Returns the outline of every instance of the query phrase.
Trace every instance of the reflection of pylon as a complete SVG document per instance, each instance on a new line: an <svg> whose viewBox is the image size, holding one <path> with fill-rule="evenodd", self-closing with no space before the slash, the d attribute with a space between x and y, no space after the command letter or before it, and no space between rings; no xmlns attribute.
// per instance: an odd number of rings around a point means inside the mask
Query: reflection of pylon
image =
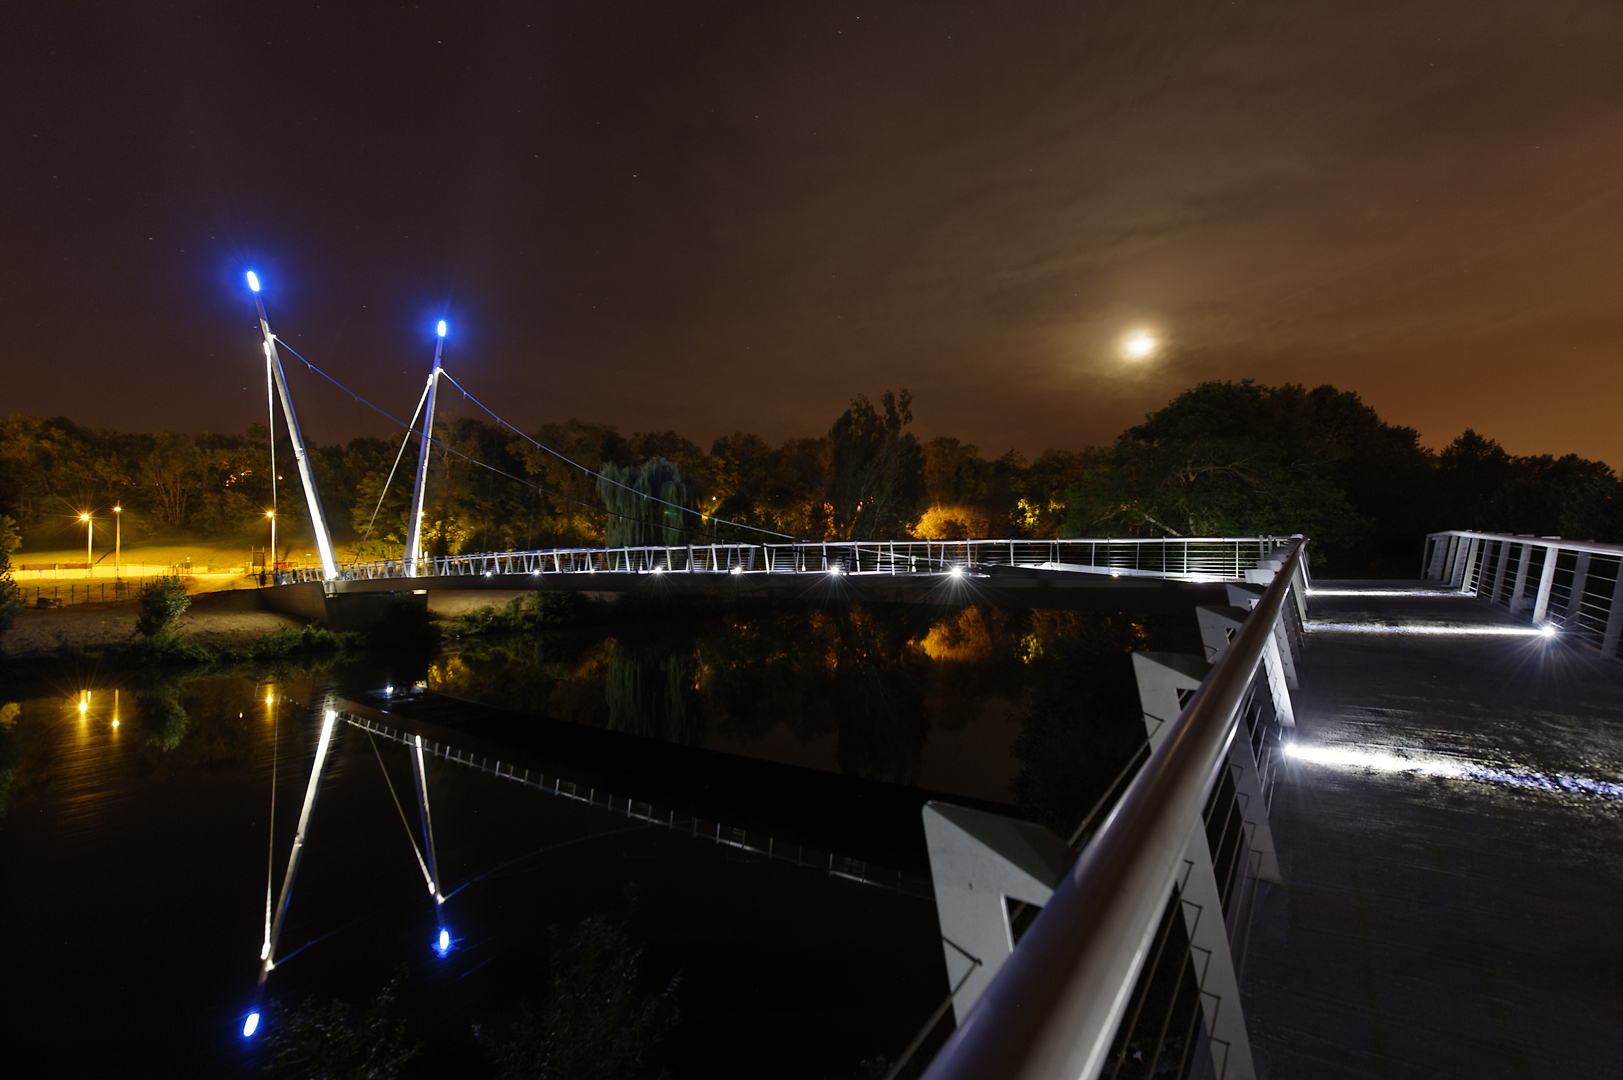
<svg viewBox="0 0 1623 1080"><path fill-rule="evenodd" d="M276 904L270 931L262 953L262 965L259 981L262 986L275 965L276 950L305 843L306 835L315 804L337 714L335 710L327 709L324 714L314 761L280 894Z"/></svg>

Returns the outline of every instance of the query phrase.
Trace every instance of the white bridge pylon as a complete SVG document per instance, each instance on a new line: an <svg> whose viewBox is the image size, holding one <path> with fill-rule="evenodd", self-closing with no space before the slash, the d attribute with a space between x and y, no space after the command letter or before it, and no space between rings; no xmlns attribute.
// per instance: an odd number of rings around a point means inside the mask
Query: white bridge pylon
<svg viewBox="0 0 1623 1080"><path fill-rule="evenodd" d="M338 576L338 569L330 534L315 486L313 474L279 357L275 336L270 329L260 290L260 283L256 274L249 270L247 280L253 294L262 334L268 373L281 401L301 480L305 491L325 579L332 580ZM274 415L271 419L271 439L274 447Z"/></svg>
<svg viewBox="0 0 1623 1080"><path fill-rule="evenodd" d="M426 400L418 463L408 526L408 538L405 555L405 565L408 576L416 576L421 555L421 536L427 475L432 443L431 438L439 378L442 370L441 361L446 332L446 321L440 320L437 326L438 334L434 358L426 390Z"/></svg>
<svg viewBox="0 0 1623 1080"><path fill-rule="evenodd" d="M261 295L261 285L255 272L249 271L245 276L253 294L262 333L267 366L267 380L280 400L308 504L322 566L322 580L331 581L340 577L330 531L316 490L313 473L280 361L276 335L271 331ZM427 474L432 440L432 429L447 323L441 319L437 325L437 340L433 363L425 392L426 409L422 431L407 430L420 436L419 456L411 505L405 563L407 576L415 576L421 555L421 532ZM270 418L274 486L274 460L275 418L273 397ZM273 549L275 534L275 506L271 512Z"/></svg>

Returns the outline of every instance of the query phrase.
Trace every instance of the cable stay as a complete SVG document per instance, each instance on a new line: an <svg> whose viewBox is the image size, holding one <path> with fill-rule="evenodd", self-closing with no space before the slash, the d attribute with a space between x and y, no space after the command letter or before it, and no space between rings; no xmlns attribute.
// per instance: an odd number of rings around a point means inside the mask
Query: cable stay
<svg viewBox="0 0 1623 1080"><path fill-rule="evenodd" d="M443 440L430 437L428 441L433 445L468 462L550 497L574 504L592 512L622 521L635 520L596 504L587 502L500 469L470 455ZM391 413L351 390L344 384L304 357L285 342L278 339L278 344L304 363L309 370L330 382L407 433L423 439L423 433L416 426L416 413L411 423L402 421ZM593 472L580 465L584 472Z"/></svg>
<svg viewBox="0 0 1623 1080"><path fill-rule="evenodd" d="M462 459L546 496L622 522L641 520L574 497L497 468L433 436L433 421L439 377L443 375L469 400L496 422L538 449L600 482L641 497L644 506L654 503L716 524L793 542L796 538L781 532L713 516L636 489L558 452L501 417L444 370L441 361L446 330L444 320L439 323L433 367L423 394L409 422L404 422L335 378L271 332L257 276L251 272L246 276L254 297L267 363L267 391L273 402L272 438L274 454L274 400L279 395L309 504L325 578L334 579L338 574L331 537L316 493L313 474L277 352L284 347L312 372L324 378L357 403L367 406L405 432L419 436L419 460L408 527L406 565L414 568L421 553L421 530L430 447L436 446ZM403 439L361 541L368 539L404 453L407 440ZM275 506L271 513L274 550ZM421 432L416 428L419 416L424 420Z"/></svg>
<svg viewBox="0 0 1623 1080"><path fill-rule="evenodd" d="M424 858L391 780L371 732L367 731L368 737L378 761L389 791L399 814L430 892L438 897L439 894L433 877Z"/></svg>
<svg viewBox="0 0 1623 1080"><path fill-rule="evenodd" d="M570 465L605 482L642 497L647 501L655 502L685 512L696 512L688 508L641 492L577 462L543 444L496 414L470 393L448 372L440 372L470 400L500 424L534 445ZM775 531L711 516L712 521L727 525L793 541L795 537Z"/></svg>
<svg viewBox="0 0 1623 1080"><path fill-rule="evenodd" d="M361 539L355 546L355 555L350 566L356 565L359 561L359 553L369 536L378 515L387 496L388 490L406 448L410 440L402 437L402 442L389 474L380 492L379 499ZM430 391L426 387L419 401L411 423L415 425ZM408 426L408 435L415 432Z"/></svg>

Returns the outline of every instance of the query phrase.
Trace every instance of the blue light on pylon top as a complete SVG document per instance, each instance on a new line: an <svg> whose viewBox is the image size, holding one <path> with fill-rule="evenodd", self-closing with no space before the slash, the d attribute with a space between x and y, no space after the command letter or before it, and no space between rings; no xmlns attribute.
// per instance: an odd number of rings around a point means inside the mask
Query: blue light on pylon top
<svg viewBox="0 0 1623 1080"><path fill-rule="evenodd" d="M440 320L437 325L438 336L442 338L446 336L447 329L447 325L444 320Z"/></svg>
<svg viewBox="0 0 1623 1080"><path fill-rule="evenodd" d="M248 284L251 290L257 294L260 290L260 283L256 273L252 271L248 271L246 276Z"/></svg>

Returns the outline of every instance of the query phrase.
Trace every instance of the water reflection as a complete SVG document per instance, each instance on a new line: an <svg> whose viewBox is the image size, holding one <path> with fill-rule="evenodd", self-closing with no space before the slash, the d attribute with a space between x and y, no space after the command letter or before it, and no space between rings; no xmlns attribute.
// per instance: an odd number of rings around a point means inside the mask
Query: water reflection
<svg viewBox="0 0 1623 1080"><path fill-rule="evenodd" d="M429 665L427 683L432 690L520 712L874 779L1005 801L1046 788L1042 782L1015 783L1026 762L1016 750L1024 715L1056 679L1081 686L1066 691L1083 713L1114 707L1134 683L1124 661L1127 651L1168 637L1168 628L1126 617L1067 611L886 605L823 607L765 603L683 617L623 619L596 626L481 637ZM1053 740L1026 739L1028 753L1040 759ZM1126 731L1131 735L1138 714L1128 705Z"/></svg>
<svg viewBox="0 0 1623 1080"><path fill-rule="evenodd" d="M636 879L651 898L633 928L659 978L684 972L684 1024L667 1049L673 1069L728 1076L773 1059L787 1076L849 1075L859 1061L896 1052L940 998L938 926L927 902L895 889L876 889L795 860L767 857L633 819L625 806L563 800L432 757L419 776L403 748L338 729L266 1006L312 994L363 1001L407 958L409 1011L444 1076L465 1068L471 1021L505 1033L517 1001L544 1001L552 956L547 926L582 926ZM1127 658L1129 647L1178 648L1167 627L1119 616L974 608L809 607L786 603L474 640L456 653L393 659L386 679L403 686L419 664L432 688L523 711L662 740L772 758L850 774L1020 802L1066 831L1142 735ZM254 1065L196 1043L198 1025L229 1034L239 1055L265 930L267 874L282 880L321 727L319 682L233 677L170 679L148 674L114 686L75 687L0 708L0 763L11 810L0 830L0 859L31 887L13 898L16 923L39 929L10 955L13 986L0 1008L32 1031L28 1048L62 1045L43 1025L61 1013L135 1018L63 1060L188 1059L178 1071L222 1076ZM413 787L431 793L438 868L456 909L450 929L423 893L424 868L411 849ZM137 1002L126 984L96 978L110 955L142 980ZM829 967L821 944L838 939L852 961ZM269 831L273 767L281 785Z"/></svg>

